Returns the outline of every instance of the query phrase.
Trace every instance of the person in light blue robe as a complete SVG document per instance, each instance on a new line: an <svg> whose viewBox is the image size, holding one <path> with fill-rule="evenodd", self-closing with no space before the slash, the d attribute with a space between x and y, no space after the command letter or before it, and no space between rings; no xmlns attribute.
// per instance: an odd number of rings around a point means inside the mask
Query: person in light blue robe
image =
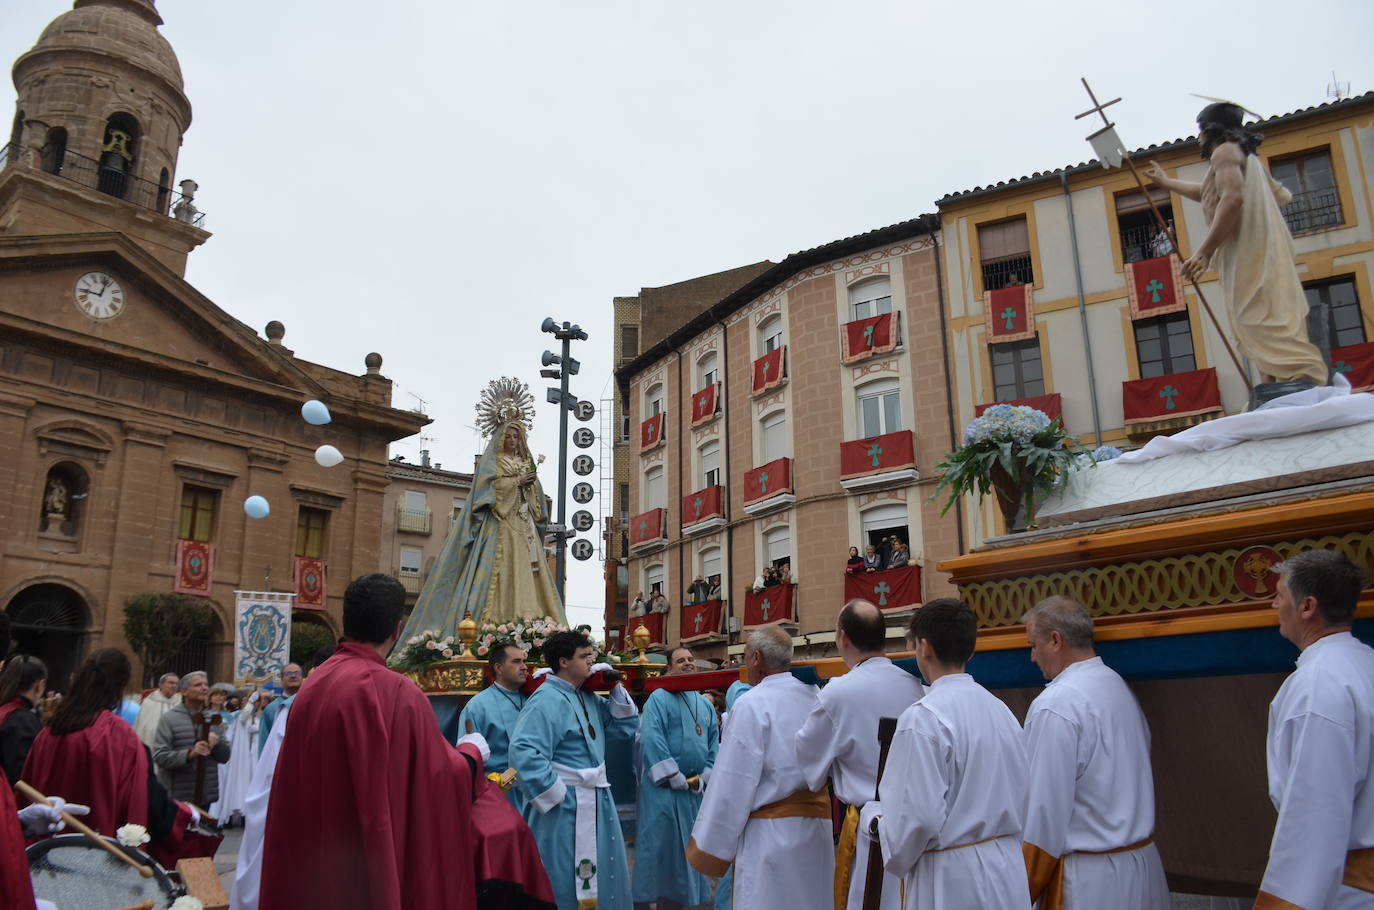
<svg viewBox="0 0 1374 910"><path fill-rule="evenodd" d="M534 835L560 910L592 906L605 910L632 910L631 885L624 839L605 769L605 748L608 737L632 739L638 727L638 711L621 685L615 685L609 698L579 690L594 670L606 665L593 665L594 650L586 636L575 632L558 632L548 638L542 648L550 667L555 667L522 708L510 741L510 762L518 773L517 784L527 802L522 812Z"/></svg>
<svg viewBox="0 0 1374 910"><path fill-rule="evenodd" d="M489 658L489 665L494 682L469 700L459 716L460 736L479 734L485 739L490 751L485 767L489 773L501 774L511 767L509 748L511 736L527 698L521 689L528 675L525 652L511 644L493 645ZM513 786L506 795L517 811L523 813L525 800L518 786Z"/></svg>
<svg viewBox="0 0 1374 910"><path fill-rule="evenodd" d="M657 902L658 910L700 905L711 898L711 881L688 864L685 852L719 746L719 729L714 705L703 695L695 691L676 692L660 689L653 692L644 707L639 732L642 763L638 791L636 858L633 885L634 900L638 903ZM671 653L669 675L689 674L695 670L692 651L681 646Z"/></svg>
<svg viewBox="0 0 1374 910"><path fill-rule="evenodd" d="M717 883L717 888L715 900L715 910L732 910L733 865ZM726 714L722 721L728 724L728 712L732 710L737 700L752 688L750 684L741 680L732 683L726 691ZM725 731L722 727L722 736Z"/></svg>

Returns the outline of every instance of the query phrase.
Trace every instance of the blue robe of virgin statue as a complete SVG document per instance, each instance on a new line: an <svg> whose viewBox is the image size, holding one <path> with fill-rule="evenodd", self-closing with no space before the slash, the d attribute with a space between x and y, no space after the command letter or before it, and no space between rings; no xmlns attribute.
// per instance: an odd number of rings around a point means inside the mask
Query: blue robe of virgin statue
<svg viewBox="0 0 1374 910"><path fill-rule="evenodd" d="M544 555L540 528L550 520L539 479L521 487L518 476L536 469L529 455L523 424L513 421L495 430L476 468L471 494L454 525L419 595L401 639L429 630L457 637L457 628L468 609L476 622L510 622L525 616L547 616L566 623L564 608L559 599ZM512 426L520 435L519 455L510 455L503 452L505 435Z"/></svg>
<svg viewBox="0 0 1374 910"><path fill-rule="evenodd" d="M612 693L615 700L573 689L569 683L551 673L522 708L510 742L510 760L517 771L517 783L526 801L523 814L533 833L560 910L579 910L580 901L590 899L599 910L632 910L631 885L625 843L611 789L605 775L605 746L608 735L620 739L632 739L638 726L638 711L621 688Z"/></svg>
<svg viewBox="0 0 1374 910"><path fill-rule="evenodd" d="M636 854L633 891L637 904L669 899L685 906L696 906L711 899L711 881L688 865L685 852L702 802L702 791L674 790L666 782L678 774L688 778L698 775L707 785L719 746L719 732L715 706L698 692L673 692L661 689L654 691L644 706L640 729L640 744L643 768L639 777Z"/></svg>

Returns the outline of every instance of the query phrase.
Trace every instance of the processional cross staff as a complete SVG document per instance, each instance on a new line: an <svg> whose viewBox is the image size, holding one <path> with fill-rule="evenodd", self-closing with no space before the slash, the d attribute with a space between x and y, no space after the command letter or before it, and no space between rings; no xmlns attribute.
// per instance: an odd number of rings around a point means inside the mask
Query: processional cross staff
<svg viewBox="0 0 1374 910"><path fill-rule="evenodd" d="M195 771L194 804L198 811L204 812L205 807L206 763L206 756L200 755L196 757ZM202 711L199 715L193 718L196 728L196 742L204 741L208 743L211 728L220 724L222 719L219 713L212 714L207 711Z"/></svg>
<svg viewBox="0 0 1374 910"><path fill-rule="evenodd" d="M1124 163L1134 178L1153 216L1157 226L1168 238L1172 246L1171 254L1183 261L1181 250L1174 230L1162 215L1150 194L1141 175L1128 154L1115 129L1115 124L1108 119L1105 112L1106 108L1121 101L1120 97L1101 104L1085 78L1080 79L1093 105L1090 109L1075 116L1075 121L1098 113L1103 123L1103 128L1087 137L1104 168L1117 167ZM1195 279L1190 278L1189 282L1213 324L1218 336L1229 354L1249 392L1253 395L1254 389L1249 377L1213 310Z"/></svg>

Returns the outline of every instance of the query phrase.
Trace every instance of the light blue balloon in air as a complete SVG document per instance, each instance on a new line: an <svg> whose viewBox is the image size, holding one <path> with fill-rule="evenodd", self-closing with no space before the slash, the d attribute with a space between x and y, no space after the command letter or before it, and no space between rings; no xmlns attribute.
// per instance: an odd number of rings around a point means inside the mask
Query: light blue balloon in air
<svg viewBox="0 0 1374 910"><path fill-rule="evenodd" d="M332 418L326 405L320 401L312 399L304 403L301 408L302 417L309 423L313 425L324 425L330 423Z"/></svg>
<svg viewBox="0 0 1374 910"><path fill-rule="evenodd" d="M316 449L314 456L317 463L324 467L329 468L342 463L344 457L340 451L335 447L331 445L322 445Z"/></svg>
<svg viewBox="0 0 1374 910"><path fill-rule="evenodd" d="M267 517L270 513L270 505L267 499L259 495L251 495L244 502L244 510L248 517L255 519L259 519Z"/></svg>

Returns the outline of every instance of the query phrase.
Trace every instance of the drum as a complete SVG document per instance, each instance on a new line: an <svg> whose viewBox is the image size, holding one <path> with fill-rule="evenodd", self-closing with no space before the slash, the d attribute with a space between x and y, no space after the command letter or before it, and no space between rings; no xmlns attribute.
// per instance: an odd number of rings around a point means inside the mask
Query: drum
<svg viewBox="0 0 1374 910"><path fill-rule="evenodd" d="M36 842L26 849L35 897L52 902L63 910L110 910L138 905L150 900L157 910L167 909L181 892L162 867L139 852L139 857L153 869L154 875L144 879L135 868L116 858L81 834L62 834Z"/></svg>

